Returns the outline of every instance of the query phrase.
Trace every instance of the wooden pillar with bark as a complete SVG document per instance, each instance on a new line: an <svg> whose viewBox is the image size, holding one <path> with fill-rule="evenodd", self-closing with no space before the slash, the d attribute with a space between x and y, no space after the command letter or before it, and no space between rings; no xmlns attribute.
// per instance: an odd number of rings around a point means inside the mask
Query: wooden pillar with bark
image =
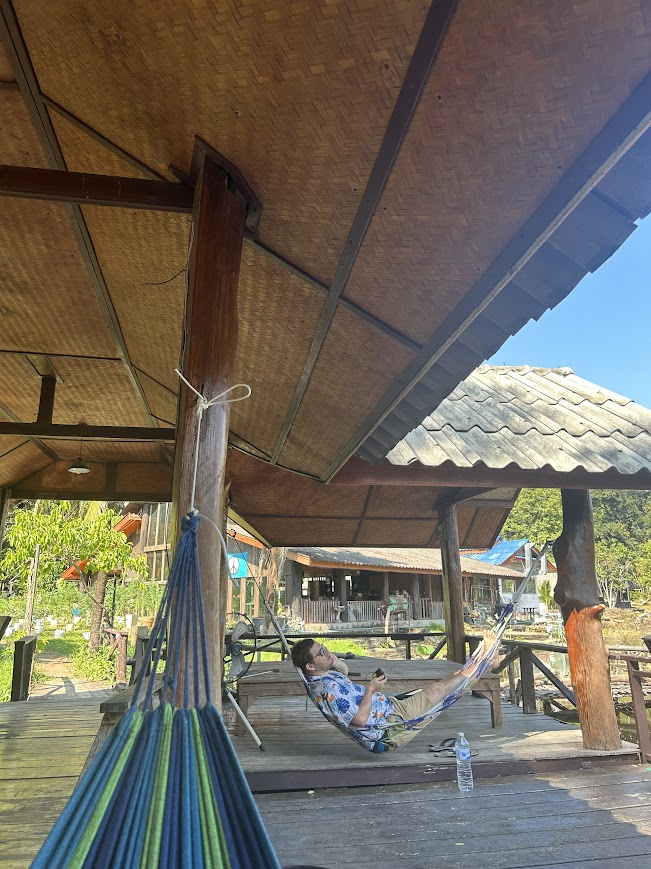
<svg viewBox="0 0 651 869"><path fill-rule="evenodd" d="M342 609L338 612L341 621L348 621L346 573L344 569L333 569L333 574L336 584L336 590L337 605Z"/></svg>
<svg viewBox="0 0 651 869"><path fill-rule="evenodd" d="M193 220L194 228L190 257L184 345L183 374L192 385L209 399L232 386L238 334L237 293L242 245L245 223L245 204L242 198L230 189L228 176L204 149L196 148L194 165L195 187ZM198 458L198 470L194 506L219 527L223 526L226 508L226 478L225 471L229 425L229 405L218 403L203 413ZM223 637L225 625L225 587L228 577L218 535L208 523L203 521L197 534L210 673L215 690L215 701L220 702ZM190 507L198 420L196 396L183 384L180 393L178 429L174 474L174 503L179 517L183 517Z"/></svg>
<svg viewBox="0 0 651 869"><path fill-rule="evenodd" d="M447 659L464 664L466 659L465 644L465 632L463 614L463 590L458 537L458 530L455 504L451 501L444 501L439 504L439 518L438 535L442 557L444 613L447 644Z"/></svg>
<svg viewBox="0 0 651 869"><path fill-rule="evenodd" d="M601 617L605 606L600 602L595 570L594 529L590 493L586 490L562 490L563 530L553 547L557 570L557 583L553 594L561 610L565 627L571 675L583 736L584 748L595 750L616 750L621 744L612 696L608 655L602 634Z"/></svg>

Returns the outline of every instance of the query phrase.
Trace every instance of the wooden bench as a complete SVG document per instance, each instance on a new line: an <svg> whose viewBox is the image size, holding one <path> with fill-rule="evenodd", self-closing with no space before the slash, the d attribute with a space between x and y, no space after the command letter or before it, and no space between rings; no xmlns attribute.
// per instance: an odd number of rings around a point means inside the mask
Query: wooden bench
<svg viewBox="0 0 651 869"><path fill-rule="evenodd" d="M444 678L459 669L459 664L447 660L427 661L423 660L415 661L386 660L368 657L358 657L346 661L349 667L349 676L353 681L363 684L369 681L370 674L379 667L386 673L388 695L424 687L429 683ZM238 681L238 702L245 716L253 702L260 697L279 696L305 696L305 689L291 662L287 661L253 663L245 677ZM500 678L497 674L489 673L477 682L473 693L486 697L490 702L492 728L496 728L502 725ZM238 723L238 736L245 732L244 724Z"/></svg>
<svg viewBox="0 0 651 869"><path fill-rule="evenodd" d="M130 706L136 690L135 684L114 694L100 704L100 712L103 716L98 732L94 740L79 778L83 776L111 731L116 725ZM154 696L157 702L160 702L160 696L163 685L163 675L156 677L154 685ZM145 680L138 697L138 706L142 707L145 698L149 680Z"/></svg>

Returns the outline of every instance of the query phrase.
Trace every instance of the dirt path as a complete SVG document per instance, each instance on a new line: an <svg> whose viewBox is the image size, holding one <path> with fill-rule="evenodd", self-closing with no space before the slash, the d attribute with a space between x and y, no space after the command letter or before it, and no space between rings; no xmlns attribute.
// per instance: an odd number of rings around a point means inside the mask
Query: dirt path
<svg viewBox="0 0 651 869"><path fill-rule="evenodd" d="M77 697L85 699L96 699L100 701L114 693L114 689L105 682L99 682L79 679L74 676L74 669L70 658L57 652L49 652L47 650L38 655L38 668L45 673L45 680L34 686L30 693L30 698L46 698L50 700L67 700Z"/></svg>

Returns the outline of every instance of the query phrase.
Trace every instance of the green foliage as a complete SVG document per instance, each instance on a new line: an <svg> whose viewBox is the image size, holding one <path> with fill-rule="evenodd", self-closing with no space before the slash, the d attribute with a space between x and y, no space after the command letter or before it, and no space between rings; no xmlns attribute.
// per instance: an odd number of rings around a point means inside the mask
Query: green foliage
<svg viewBox="0 0 651 869"><path fill-rule="evenodd" d="M617 599L617 592L627 587L629 583L634 583L636 579L635 558L631 548L620 542L608 542L600 540L595 543L595 561L597 580L602 598L608 607L614 607Z"/></svg>
<svg viewBox="0 0 651 869"><path fill-rule="evenodd" d="M595 528L595 540L609 543L620 543L631 548L646 542L651 536L651 492L644 491L596 490L591 493Z"/></svg>
<svg viewBox="0 0 651 869"><path fill-rule="evenodd" d="M542 580L538 586L538 594L541 601L549 608L555 605L550 580Z"/></svg>
<svg viewBox="0 0 651 869"><path fill-rule="evenodd" d="M52 502L47 512L36 509L40 502L32 509L16 509L13 514L13 521L6 535L7 542L0 559L0 570L8 577L17 575L23 584L27 581L36 545L41 545L37 584L46 590L54 590L63 572L74 563L88 561L84 572L88 575L117 568L142 576L148 575L145 557L132 558L132 548L124 534L115 531L113 527L119 519L119 514L108 508L101 511L86 509L84 515L80 515L79 502Z"/></svg>
<svg viewBox="0 0 651 869"><path fill-rule="evenodd" d="M111 683L116 680L116 658L108 658L108 647L101 647L95 652L90 652L85 641L75 653L72 658L73 667L78 678L85 680L99 682L103 681Z"/></svg>
<svg viewBox="0 0 651 869"><path fill-rule="evenodd" d="M502 530L502 538L509 540L528 538L531 542L540 547L549 539L555 539L562 532L562 513L560 491L551 489L523 489L520 494Z"/></svg>

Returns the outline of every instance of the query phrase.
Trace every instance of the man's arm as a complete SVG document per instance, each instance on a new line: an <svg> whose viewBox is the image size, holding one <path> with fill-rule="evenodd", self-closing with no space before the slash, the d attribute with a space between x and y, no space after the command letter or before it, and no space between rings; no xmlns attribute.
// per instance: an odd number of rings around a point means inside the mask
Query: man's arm
<svg viewBox="0 0 651 869"><path fill-rule="evenodd" d="M334 658L331 668L337 671L346 676L348 676L348 667L346 663L342 660L335 656L333 656Z"/></svg>
<svg viewBox="0 0 651 869"><path fill-rule="evenodd" d="M363 727L368 720L371 711L373 694L381 689L386 682L386 676L371 679L360 704L357 712L350 722L352 727Z"/></svg>

